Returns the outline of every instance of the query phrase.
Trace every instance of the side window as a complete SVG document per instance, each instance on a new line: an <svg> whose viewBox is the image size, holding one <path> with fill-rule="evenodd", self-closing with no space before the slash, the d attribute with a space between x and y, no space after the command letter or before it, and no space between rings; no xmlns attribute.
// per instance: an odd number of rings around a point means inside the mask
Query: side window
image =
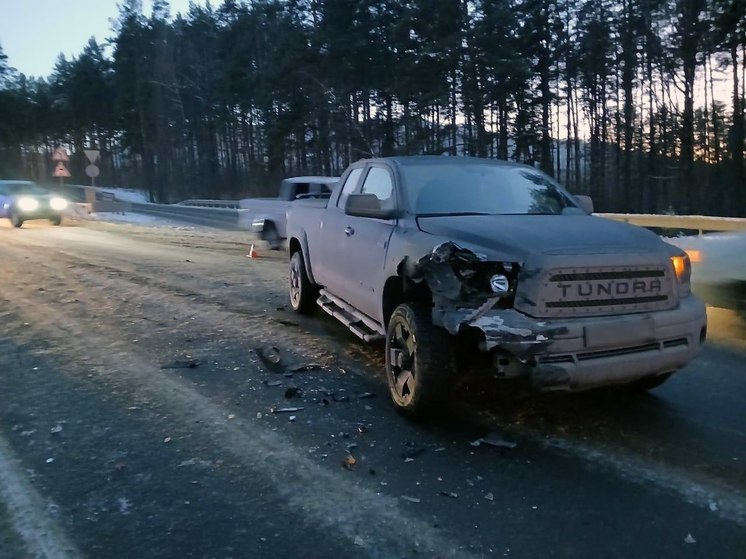
<svg viewBox="0 0 746 559"><path fill-rule="evenodd" d="M296 183L295 186L295 197L296 199L300 196L308 194L310 190L310 185L307 183Z"/></svg>
<svg viewBox="0 0 746 559"><path fill-rule="evenodd" d="M345 204L348 196L353 192L357 185L359 178L362 173L363 168L357 168L352 170L348 176L343 187L337 203L337 207L344 210Z"/></svg>
<svg viewBox="0 0 746 559"><path fill-rule="evenodd" d="M380 201L382 209L394 209L393 190L393 185L390 174L386 169L379 167L374 167L370 169L360 192L366 194L374 194Z"/></svg>

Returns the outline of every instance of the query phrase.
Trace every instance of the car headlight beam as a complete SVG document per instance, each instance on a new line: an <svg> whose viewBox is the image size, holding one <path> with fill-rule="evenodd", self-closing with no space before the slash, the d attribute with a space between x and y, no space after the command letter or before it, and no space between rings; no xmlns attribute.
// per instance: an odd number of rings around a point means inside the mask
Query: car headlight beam
<svg viewBox="0 0 746 559"><path fill-rule="evenodd" d="M19 209L25 212L33 212L38 208L39 204L38 200L30 197L22 197L18 199L16 204Z"/></svg>
<svg viewBox="0 0 746 559"><path fill-rule="evenodd" d="M53 210L57 211L61 211L67 209L68 203L64 198L58 197L53 197L50 201L50 206Z"/></svg>

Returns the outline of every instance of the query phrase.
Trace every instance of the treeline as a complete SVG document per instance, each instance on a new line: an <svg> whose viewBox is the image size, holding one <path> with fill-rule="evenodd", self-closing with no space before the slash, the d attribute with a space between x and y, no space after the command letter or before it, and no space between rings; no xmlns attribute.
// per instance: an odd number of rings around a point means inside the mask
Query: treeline
<svg viewBox="0 0 746 559"><path fill-rule="evenodd" d="M144 16L140 0L123 0L107 44L90 43L71 61L61 56L48 79L29 79L11 69L0 50L0 175L46 179L52 172L51 153L58 144L72 149L74 181L84 182L84 147L102 150L100 183L147 187L155 201L166 201L189 197L231 197L272 192L279 176L311 173L336 174L358 158L396 154L472 155L521 161L544 169L575 192L592 194L600 210L746 215L744 119L746 80L746 2L742 0L283 0L224 1L219 7L191 5L188 14L171 17L167 1L156 0L151 16Z"/></svg>

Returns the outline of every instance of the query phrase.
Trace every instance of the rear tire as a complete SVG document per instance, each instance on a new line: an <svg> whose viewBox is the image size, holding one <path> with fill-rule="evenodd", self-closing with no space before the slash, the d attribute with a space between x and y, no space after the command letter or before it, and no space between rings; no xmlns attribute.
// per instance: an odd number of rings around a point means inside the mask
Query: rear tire
<svg viewBox="0 0 746 559"><path fill-rule="evenodd" d="M19 228L23 225L24 221L16 212L12 211L11 212L9 218L11 223L13 227L18 228Z"/></svg>
<svg viewBox="0 0 746 559"><path fill-rule="evenodd" d="M394 311L388 325L386 339L386 374L391 397L398 411L411 419L419 419L443 412L447 394L452 384L456 370L453 347L453 341L446 331L433 325L431 320L430 309L423 305L407 303L398 306Z"/></svg>
<svg viewBox="0 0 746 559"><path fill-rule="evenodd" d="M271 222L267 222L264 228L263 235L263 239L268 245L271 250L280 250L282 247L282 240L280 237L275 225Z"/></svg>
<svg viewBox="0 0 746 559"><path fill-rule="evenodd" d="M289 291L291 306L294 311L300 314L310 314L314 312L319 294L319 287L311 283L307 275L303 255L300 249L292 254L290 259L289 274Z"/></svg>

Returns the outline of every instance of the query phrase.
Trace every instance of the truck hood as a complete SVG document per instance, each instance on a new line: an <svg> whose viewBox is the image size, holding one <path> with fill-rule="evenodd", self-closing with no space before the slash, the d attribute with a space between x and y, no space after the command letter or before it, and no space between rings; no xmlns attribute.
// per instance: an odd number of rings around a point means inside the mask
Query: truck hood
<svg viewBox="0 0 746 559"><path fill-rule="evenodd" d="M658 251L674 254L655 234L642 228L604 218L585 215L488 215L484 216L449 216L421 217L417 219L419 230L485 254L490 259L503 259L508 256L524 262L530 254L542 253L569 254L591 253L644 252Z"/></svg>

